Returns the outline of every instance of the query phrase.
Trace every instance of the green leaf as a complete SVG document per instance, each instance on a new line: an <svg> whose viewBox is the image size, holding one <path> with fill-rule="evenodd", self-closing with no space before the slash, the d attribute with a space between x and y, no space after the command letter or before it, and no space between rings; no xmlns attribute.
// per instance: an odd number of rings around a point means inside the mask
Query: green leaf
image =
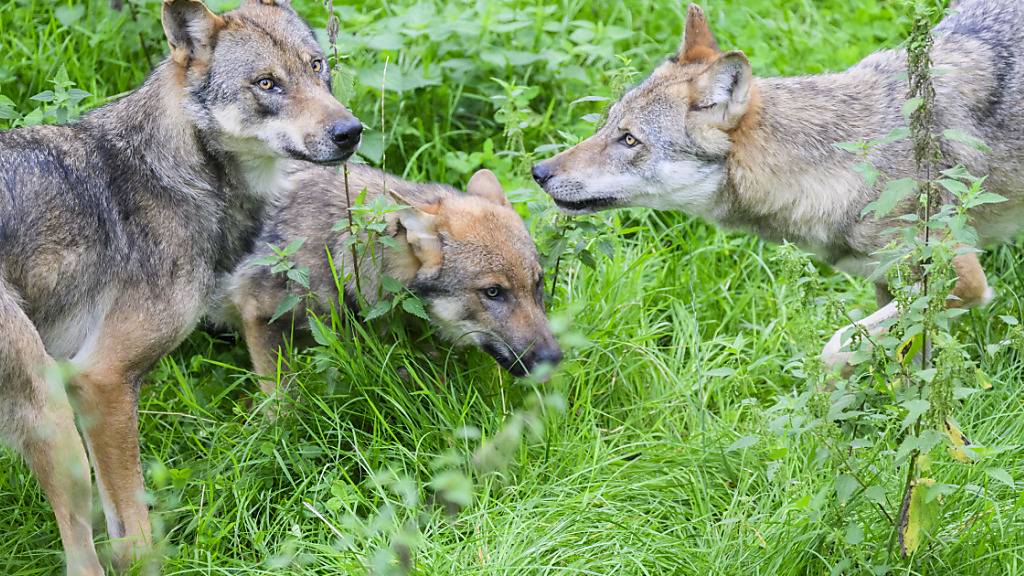
<svg viewBox="0 0 1024 576"><path fill-rule="evenodd" d="M902 404L902 407L906 409L908 413L904 419L902 424L902 428L905 429L913 423L930 408L930 402L923 399L913 399Z"/></svg>
<svg viewBox="0 0 1024 576"><path fill-rule="evenodd" d="M309 289L309 272L308 268L302 267L296 267L291 269L287 273L287 277L292 281L304 288Z"/></svg>
<svg viewBox="0 0 1024 576"><path fill-rule="evenodd" d="M902 106L901 111L904 118L909 120L910 116L919 108L923 102L923 98L918 97L907 99Z"/></svg>
<svg viewBox="0 0 1024 576"><path fill-rule="evenodd" d="M421 300L413 296L411 296L402 300L402 307L406 312L428 321L430 319Z"/></svg>
<svg viewBox="0 0 1024 576"><path fill-rule="evenodd" d="M384 299L375 303L365 315L364 319L367 321L372 321L382 316L391 310L391 300Z"/></svg>
<svg viewBox="0 0 1024 576"><path fill-rule="evenodd" d="M290 294L283 299L276 309L272 317L268 323L273 323L281 317L295 308L300 303L301 299L298 295Z"/></svg>
<svg viewBox="0 0 1024 576"><path fill-rule="evenodd" d="M982 140L959 129L948 129L943 132L943 137L948 140L963 143L984 153L989 153L993 150Z"/></svg>
<svg viewBox="0 0 1024 576"><path fill-rule="evenodd" d="M1004 468L987 468L985 471L988 476L1005 484L1013 490L1015 487L1013 479L1009 473Z"/></svg>
<svg viewBox="0 0 1024 576"><path fill-rule="evenodd" d="M848 545L855 546L861 544L864 539L864 534L863 530L859 524L855 522L850 522L847 527L844 539Z"/></svg>
<svg viewBox="0 0 1024 576"><path fill-rule="evenodd" d="M726 448L726 453L744 450L757 444L760 440L759 436L750 435L739 438Z"/></svg>
<svg viewBox="0 0 1024 576"><path fill-rule="evenodd" d="M60 6L53 12L58 21L66 27L70 27L80 21L85 14L85 6L78 4L68 6Z"/></svg>
<svg viewBox="0 0 1024 576"><path fill-rule="evenodd" d="M404 287L402 283L392 277L384 275L381 279L381 286L386 293L397 294L403 291Z"/></svg>
<svg viewBox="0 0 1024 576"><path fill-rule="evenodd" d="M887 505L886 492L882 486L874 485L867 488L864 493L865 499L873 503L884 505Z"/></svg>
<svg viewBox="0 0 1024 576"><path fill-rule="evenodd" d="M899 521L899 538L902 556L907 557L914 554L935 525L938 511L938 504L933 501L929 503L926 498L926 493L929 486L934 485L934 481L927 478L920 478L913 483L908 506L901 513Z"/></svg>
<svg viewBox="0 0 1024 576"><path fill-rule="evenodd" d="M849 501L853 494L859 486L859 484L853 476L846 474L841 474L836 478L835 487L838 501L841 505L845 505Z"/></svg>
<svg viewBox="0 0 1024 576"><path fill-rule="evenodd" d="M908 178L889 181L877 200L867 205L861 214L873 212L880 218L886 216L896 207L898 203L918 190L918 184L915 180Z"/></svg>
<svg viewBox="0 0 1024 576"><path fill-rule="evenodd" d="M291 242L281 251L281 255L286 256L290 256L299 250L304 245L307 240L304 236L300 238L297 238Z"/></svg>

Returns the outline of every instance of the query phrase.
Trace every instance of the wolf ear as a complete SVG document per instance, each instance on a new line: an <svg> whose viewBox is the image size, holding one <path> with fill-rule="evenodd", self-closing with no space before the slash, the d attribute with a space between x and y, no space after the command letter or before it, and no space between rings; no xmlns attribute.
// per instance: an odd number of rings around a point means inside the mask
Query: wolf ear
<svg viewBox="0 0 1024 576"><path fill-rule="evenodd" d="M494 173L487 169L483 169L476 172L469 181L467 188L468 193L485 199L499 205L507 207L512 207L499 181Z"/></svg>
<svg viewBox="0 0 1024 576"><path fill-rule="evenodd" d="M188 66L194 61L206 63L210 61L216 33L226 24L221 17L213 13L199 0L163 0L162 13L163 26L171 51L171 59L181 66Z"/></svg>
<svg viewBox="0 0 1024 576"><path fill-rule="evenodd" d="M696 81L697 91L690 106L694 113L709 112L713 114L712 121L721 128L727 130L735 127L748 109L751 95L752 71L747 57L741 51L732 51L721 56L709 66Z"/></svg>
<svg viewBox="0 0 1024 576"><path fill-rule="evenodd" d="M683 41L675 60L681 63L706 62L714 60L720 53L717 43L708 25L704 11L697 4L690 4L688 8Z"/></svg>
<svg viewBox="0 0 1024 576"><path fill-rule="evenodd" d="M419 268L416 273L416 277L430 277L439 271L443 262L443 254L438 225L438 215L440 211L440 203L421 205L415 205L396 193L390 192L397 202L411 206L397 213L398 222L405 231L405 238L414 256L419 263Z"/></svg>

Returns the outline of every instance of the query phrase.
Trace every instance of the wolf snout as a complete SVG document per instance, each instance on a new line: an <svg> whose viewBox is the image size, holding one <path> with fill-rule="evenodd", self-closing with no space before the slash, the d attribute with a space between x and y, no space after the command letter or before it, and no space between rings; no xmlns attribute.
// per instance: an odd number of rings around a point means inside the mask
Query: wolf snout
<svg viewBox="0 0 1024 576"><path fill-rule="evenodd" d="M537 348L528 355L528 363L531 371L537 366L543 364L554 366L558 365L563 360L564 355L561 349L557 344L553 344Z"/></svg>
<svg viewBox="0 0 1024 576"><path fill-rule="evenodd" d="M553 176L553 172L547 162L541 162L534 165L532 169L532 174L535 181L542 187L543 187L550 181Z"/></svg>
<svg viewBox="0 0 1024 576"><path fill-rule="evenodd" d="M341 150L347 152L354 152L360 141L363 130L363 124L355 117L339 121L331 125L328 129L328 134L333 144Z"/></svg>

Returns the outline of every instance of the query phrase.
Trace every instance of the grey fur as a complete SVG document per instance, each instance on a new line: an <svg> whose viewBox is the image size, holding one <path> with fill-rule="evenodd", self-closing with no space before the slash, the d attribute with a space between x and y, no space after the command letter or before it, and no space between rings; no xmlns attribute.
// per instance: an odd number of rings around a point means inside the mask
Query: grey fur
<svg viewBox="0 0 1024 576"><path fill-rule="evenodd" d="M88 471L74 470L68 463L85 462L85 451L76 431L64 389L43 377L57 360L68 360L76 372L70 385L93 460L115 552L115 563L122 568L149 542L149 529L138 459L136 400L140 379L160 357L173 349L193 328L211 296L217 275L231 270L252 245L266 204L287 187L282 168L286 156L337 162L351 155L353 148L330 148L312 128L304 150L286 151L274 130L241 133L241 122L260 128L270 121L256 88L239 78L267 65L285 70L293 92L276 97L277 114L305 115L325 135L335 123L354 119L331 95L326 74L299 74L300 63L323 55L308 28L288 6L248 0L239 10L217 17L195 0L165 0L164 20L172 45L171 58L156 68L140 89L68 126L43 126L0 133L0 351L0 435L26 455L56 511L71 574L102 574L91 540Z"/></svg>
<svg viewBox="0 0 1024 576"><path fill-rule="evenodd" d="M274 376L276 352L286 334L306 331L306 306L302 304L272 326L267 325L280 303L289 293L305 298L307 290L256 262L273 253L270 246L283 247L300 238L306 241L289 259L298 266L308 269L312 296L308 307L322 316L341 303L352 305L359 300L353 275L354 264L347 245L347 204L364 191L367 204L384 193L385 188L399 201L413 206L388 216L387 236L394 239L398 247L387 247L378 240L370 253L359 260L362 300L373 306L383 275L397 279L423 300L431 318L449 340L461 345L476 344L494 356L502 366L521 374L544 362L556 364L562 356L544 315L541 271L538 255L521 219L508 204L489 171L491 197L481 193L480 174L471 181L468 195L444 185L413 183L369 167L353 164L348 167L349 199L345 193L344 176L335 170L304 167L296 177L294 190L270 216L254 251L226 281L216 314L220 322L243 327L257 373ZM481 292L495 284L508 291L504 304L487 300ZM331 259L345 284L343 298L338 293L338 281L330 267Z"/></svg>

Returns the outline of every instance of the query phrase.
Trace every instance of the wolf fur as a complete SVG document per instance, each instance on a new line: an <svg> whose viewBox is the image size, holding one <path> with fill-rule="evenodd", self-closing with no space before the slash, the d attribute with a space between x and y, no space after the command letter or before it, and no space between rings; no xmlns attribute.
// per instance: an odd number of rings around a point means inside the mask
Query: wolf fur
<svg viewBox="0 0 1024 576"><path fill-rule="evenodd" d="M305 168L296 177L294 190L269 217L255 251L241 263L228 281L221 299L219 322L242 327L256 373L266 378L276 376L278 355L286 335L306 327L307 306L301 305L275 322L270 321L280 303L289 293L303 298L311 292L308 309L325 315L342 302L354 307L361 300L371 306L377 301L382 277L395 278L424 301L428 314L443 336L456 344L480 346L515 375L523 375L542 363L557 364L563 356L544 314L542 268L534 245L519 215L512 209L496 177L490 171L480 170L470 181L465 194L445 185L414 183L363 165L348 165L348 196L345 190L345 176L332 169ZM367 204L387 193L408 208L388 214L385 236L394 240L390 247L376 239L371 251L358 259L360 297L353 277L356 266L348 246L348 203L364 191ZM290 258L295 265L309 270L309 291L258 262L273 254L271 246L283 247L301 238L306 240ZM260 385L268 395L276 389L275 380L265 379Z"/></svg>
<svg viewBox="0 0 1024 576"><path fill-rule="evenodd" d="M196 0L164 0L163 19L171 53L138 90L72 124L18 129L0 135L0 435L24 456L55 511L70 575L103 574L92 540L89 460L93 465L117 568L123 569L150 544L151 535L139 456L137 420L137 390L144 374L191 331L209 299L218 273L228 273L252 246L266 204L288 188L284 164L294 159L338 163L353 154L362 127L331 95L324 57L313 35L285 1L247 0L238 10L217 16ZM58 362L69 362L73 373L67 388L51 377ZM76 414L85 442L74 425Z"/></svg>
<svg viewBox="0 0 1024 576"><path fill-rule="evenodd" d="M754 78L747 57L740 51L721 52L700 8L690 5L683 43L676 56L663 64L611 108L607 123L590 139L534 167L535 180L568 212L585 212L629 205L683 211L729 227L750 231L768 240L795 242L837 268L866 276L877 266L874 255L893 238L884 232L897 222L861 216L864 207L879 197L882 180L917 176L909 141L898 141L872 149L868 160L886 176L870 187L854 167L863 159L836 147L836 143L878 138L905 124L900 110L908 91L904 50L876 52L845 72L789 78ZM957 128L986 142L993 151L984 154L960 142L942 141L942 153L949 165L962 164L973 174L987 174L986 188L1009 199L1006 203L979 207L970 214L980 235L979 246L1011 239L1024 227L1024 60L1018 47L1024 44L1024 4L1014 0L964 0L935 29L933 65L946 73L934 77L936 129ZM973 307L993 297L975 253L956 257L958 280L950 305ZM883 279L879 281L881 311L862 321L873 332L898 313ZM847 328L834 337L823 354L827 363L841 366L849 356L841 348Z"/></svg>

